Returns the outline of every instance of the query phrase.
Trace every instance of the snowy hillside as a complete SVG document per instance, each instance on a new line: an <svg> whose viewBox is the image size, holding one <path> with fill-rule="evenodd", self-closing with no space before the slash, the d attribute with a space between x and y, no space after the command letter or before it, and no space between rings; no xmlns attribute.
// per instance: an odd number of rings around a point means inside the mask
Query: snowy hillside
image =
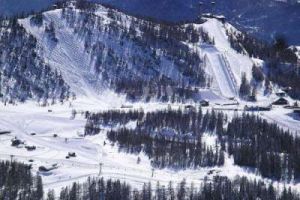
<svg viewBox="0 0 300 200"><path fill-rule="evenodd" d="M53 68L62 72L64 78L76 95L94 96L98 93L107 89L112 89L117 92L127 94L127 98L132 100L141 99L148 100L157 98L161 100L181 99L183 94L186 99L205 98L207 91L201 98L192 88L207 89L223 98L236 97L240 86L242 73L246 73L249 81L252 77L251 72L253 61L246 55L239 54L231 48L226 31L234 28L230 25L222 23L216 19L205 19L205 23L170 26L171 25L157 24L132 17L104 7L98 6L94 14L84 11L80 11L73 8L59 9L43 13L40 24L35 21L37 17L33 16L18 21L23 27L37 39L40 46L43 50L42 56ZM50 37L46 30L50 26L53 32ZM140 89L135 86L140 85Z"/></svg>
<svg viewBox="0 0 300 200"><path fill-rule="evenodd" d="M31 35L25 32L26 30L13 20L0 20L0 95L3 102L15 103L13 102L18 101L24 102L29 99L34 99L42 103L48 100L52 100L53 104L57 100L63 101L70 96L69 86L64 81L59 72L51 69L51 68L45 61L41 55L39 55L40 51L36 39Z"/></svg>
<svg viewBox="0 0 300 200"><path fill-rule="evenodd" d="M231 23L243 30L247 31L259 37L271 41L275 33L284 34L292 44L299 45L299 30L293 27L299 27L300 20L299 17L300 2L296 0L267 0L263 1L257 0L242 0L238 1L232 0L220 0L215 3L217 4L211 4L212 1L208 0L201 0L202 4L200 5L198 0L187 0L185 1L179 0L104 0L92 0L93 2L104 3L111 6L114 6L126 12L141 16L154 18L159 20L172 21L194 20L198 16L200 12L207 12L225 15ZM56 1L54 0L0 0L0 15L6 15L10 16L14 15L18 15L32 11L38 11L46 9Z"/></svg>
<svg viewBox="0 0 300 200"><path fill-rule="evenodd" d="M293 77L280 72L281 67L294 69L294 65L285 61L295 62L295 55L284 44L280 43L270 47L246 35L219 16L207 15L193 23L175 24L161 23L128 15L116 10L101 6L70 3L44 12L18 19L0 21L0 93L3 97L0 102L0 160L13 160L30 165L32 171L42 177L45 190L54 189L58 197L61 187L69 186L73 182L83 182L89 177L102 177L108 179L125 181L140 191L145 187L145 183L158 184L166 188L170 182L176 186L184 179L186 184L196 188L205 183L209 184L220 177L236 180L236 176L245 176L248 181L258 180L270 184L281 192L285 186L299 191L300 185L300 140L298 136L300 130L297 101L285 93L279 83L290 79L297 85L297 74ZM261 59L273 59L280 60L271 67ZM280 100L287 104L269 106L281 96L285 98ZM265 186L255 186L263 190ZM12 104L6 102L13 99Z"/></svg>
<svg viewBox="0 0 300 200"><path fill-rule="evenodd" d="M299 44L299 28L294 28L300 26L300 5L299 1L295 0L278 1L274 0L238 0L220 0L216 1L204 0L188 0L184 1L180 0L125 0L121 1L117 0L92 0L94 1L111 5L128 12L143 16L147 16L161 20L169 20L174 21L191 20L195 19L201 12L220 14L224 15L233 24L243 30L270 41L276 33L285 35L292 44ZM215 5L211 3L215 1Z"/></svg>

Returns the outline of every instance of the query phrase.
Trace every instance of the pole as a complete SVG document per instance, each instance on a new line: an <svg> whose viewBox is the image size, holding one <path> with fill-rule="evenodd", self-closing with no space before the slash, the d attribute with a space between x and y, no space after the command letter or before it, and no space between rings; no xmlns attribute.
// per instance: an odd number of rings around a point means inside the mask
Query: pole
<svg viewBox="0 0 300 200"><path fill-rule="evenodd" d="M102 169L103 163L100 163L99 166L99 177L102 173Z"/></svg>
<svg viewBox="0 0 300 200"><path fill-rule="evenodd" d="M154 177L154 168L152 168L152 177Z"/></svg>
<svg viewBox="0 0 300 200"><path fill-rule="evenodd" d="M299 74L300 62L300 58L298 59L297 60L297 71L296 72L298 76Z"/></svg>

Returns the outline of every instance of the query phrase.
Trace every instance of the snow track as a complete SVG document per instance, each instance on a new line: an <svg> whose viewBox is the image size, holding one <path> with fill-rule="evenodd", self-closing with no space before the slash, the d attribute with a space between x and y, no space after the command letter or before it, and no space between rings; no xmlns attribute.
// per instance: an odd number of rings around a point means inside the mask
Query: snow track
<svg viewBox="0 0 300 200"><path fill-rule="evenodd" d="M248 80L251 80L252 76L252 71L253 61L248 55L244 55L237 52L232 48L227 36L226 31L238 31L231 25L226 23L224 24L216 19L207 19L206 23L197 26L203 28L209 34L210 38L214 40L214 45L206 45L200 44L200 50L202 57L206 56L209 63L210 69L209 69L213 76L217 86L219 86L220 94L226 97L238 97L239 86L241 83L242 74L245 73Z"/></svg>
<svg viewBox="0 0 300 200"><path fill-rule="evenodd" d="M237 84L234 77L233 73L232 73L229 64L228 66L228 61L226 61L224 55L218 51L215 47L211 46L206 46L202 48L204 56L204 62L206 62L206 66L210 67L211 71L212 70L220 91L223 96L227 98L234 97L238 95L237 90Z"/></svg>

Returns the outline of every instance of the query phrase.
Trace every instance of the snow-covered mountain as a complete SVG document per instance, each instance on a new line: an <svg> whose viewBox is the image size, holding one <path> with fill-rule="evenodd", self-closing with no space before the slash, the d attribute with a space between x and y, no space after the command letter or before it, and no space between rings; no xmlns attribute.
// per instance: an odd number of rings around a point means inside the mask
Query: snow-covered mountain
<svg viewBox="0 0 300 200"><path fill-rule="evenodd" d="M181 21L194 19L201 13L206 12L225 15L231 23L242 30L247 31L266 40L271 40L275 34L280 34L285 35L291 44L299 44L300 42L298 35L300 34L299 30L300 24L300 2L296 0L286 0L282 1L272 0L221 0L216 1L206 0L184 0L186 1L178 0L125 0L121 1L117 0L94 0L94 1L111 5L131 13L143 16L154 18L161 20Z"/></svg>
<svg viewBox="0 0 300 200"><path fill-rule="evenodd" d="M247 55L241 54L231 48L227 33L236 29L230 25L213 18L208 18L193 24L173 25L155 23L130 16L102 6L98 6L93 10L79 10L71 7L49 11L40 15L32 16L18 21L36 40L42 50L41 54L51 67L61 72L65 80L77 95L89 95L93 96L106 89L113 89L116 93L126 94L130 100L145 100L158 99L164 101L176 101L183 99L205 98L205 95L212 95L222 99L237 96L241 80L242 73L246 73L249 80L251 80L252 59ZM199 89L206 92L198 93Z"/></svg>
<svg viewBox="0 0 300 200"><path fill-rule="evenodd" d="M299 133L299 117L297 113L297 102L282 91L284 85L286 91L300 97L299 75L295 72L299 47L290 47L280 38L271 46L240 31L220 16L207 14L192 22L180 23L167 23L130 15L106 6L88 4L81 2L60 4L45 11L22 17L0 20L0 130L0 157L5 160L11 159L28 164L43 178L45 191L55 189L56 194L65 194L59 190L74 181L79 183L88 177L100 176L106 179L118 179L128 182L139 190L146 186L145 182L165 186L171 182L177 184L185 180L181 187L208 184L218 176L233 179L237 176L245 176L250 180L260 180L282 189L287 186L298 190L300 185L299 139L292 135ZM282 95L291 106L269 106ZM7 104L7 100L16 101L15 105ZM265 190L266 186L258 185L256 187ZM42 105L30 100L42 101ZM24 103L16 102L28 100Z"/></svg>
<svg viewBox="0 0 300 200"><path fill-rule="evenodd" d="M276 33L285 35L291 44L299 44L299 29L294 27L300 27L300 3L296 0L266 0L262 1L258 0L242 0L238 1L232 0L219 0L212 4L210 0L188 0L184 1L180 0L99 0L93 0L94 2L103 3L116 7L130 13L146 17L154 18L160 20L175 21L194 20L201 12L211 12L225 15L231 23L243 30L249 31L262 38L270 40ZM56 0L0 0L0 14L9 15L27 13L33 10L38 11L48 7Z"/></svg>
<svg viewBox="0 0 300 200"><path fill-rule="evenodd" d="M4 20L0 22L0 93L1 99L5 102L24 101L28 99L44 100L49 99L53 100L58 99L63 100L70 95L69 90L69 86L67 85L58 71L52 70L50 66L45 62L45 58L41 54L41 49L39 48L38 41L32 35L27 33L25 29L15 20Z"/></svg>
<svg viewBox="0 0 300 200"><path fill-rule="evenodd" d="M293 86L292 96L298 97L297 77L289 77L289 82L285 82L288 74L278 79L279 68L264 69L269 73L264 75L261 68L264 60L280 60L284 57L289 58L281 61L295 62L294 55L284 49L279 51L244 34L218 16L208 15L191 23L182 23L178 24L161 22L156 22L142 18L131 16L111 8L95 4L67 3L43 12L17 20L2 20L2 46L12 46L3 52L2 65L2 71L5 76L10 77L7 73L7 67L15 63L16 58L6 60L4 55L12 55L9 50L14 50L14 42L6 43L16 36L11 27L18 27L20 43L26 44L26 37L34 44L30 46L40 62L60 77L68 86L64 89L55 89L56 81L44 85L38 84L39 90L24 87L20 84L13 85L4 80L2 86L2 92L8 84L12 88L4 93L12 98L24 100L29 97L38 97L38 99L50 99L58 96L62 99L71 97L72 91L78 96L87 96L91 97L100 96L103 91L109 90L126 96L128 100L137 101L146 101L155 100L173 102L191 100L208 99L222 100L240 96L241 86L245 88L245 96L255 93L262 97L269 94L270 84L265 88L264 76L282 86ZM23 53L17 56L19 61L28 57ZM18 63L14 68L22 70L22 63ZM24 46L17 46L21 52L28 47ZM36 61L32 67L38 68L39 64ZM284 66L290 68L292 73L294 66ZM254 68L256 76L252 80ZM18 94L23 92L23 98ZM249 87L250 82L253 88Z"/></svg>

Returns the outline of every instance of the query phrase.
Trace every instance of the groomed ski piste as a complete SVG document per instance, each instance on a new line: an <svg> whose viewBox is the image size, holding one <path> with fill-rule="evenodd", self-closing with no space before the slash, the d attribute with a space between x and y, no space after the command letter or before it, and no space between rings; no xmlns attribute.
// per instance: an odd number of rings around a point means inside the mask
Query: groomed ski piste
<svg viewBox="0 0 300 200"><path fill-rule="evenodd" d="M135 187L140 188L145 183L151 182L153 184L159 183L166 185L171 181L175 184L185 179L189 183L200 184L205 177L211 178L216 175L225 176L232 178L236 176L246 176L252 179L262 179L253 169L242 168L233 164L233 159L226 155L225 166L219 167L180 170L162 169L153 169L149 159L143 154L135 155L119 152L117 146L110 145L106 138L105 129L97 136L83 136L86 119L82 113L86 111L95 112L103 110L120 109L122 105L131 104L125 100L124 96L116 94L108 90L95 89L96 78L91 75L89 66L91 62L84 51L83 43L74 36L72 31L67 29L65 25L61 22L59 17L61 10L54 10L45 13L46 19L51 19L57 27L57 35L59 43L51 48L39 29L30 25L29 19L18 20L28 31L36 37L40 45L44 50L44 57L51 67L59 69L62 73L65 80L76 94L77 98L69 102L41 107L37 102L29 101L23 104L11 105L0 104L0 130L12 132L6 135L0 135L0 158L16 160L33 165L33 170L42 176L45 189L54 189L58 192L61 188L75 182L85 181L89 176L100 176L106 178L118 179L131 183ZM208 71L213 77L213 85L211 89L200 90L201 97L210 101L211 105L204 109L223 108L222 103L233 97L238 99L238 87L241 82L241 73L245 72L248 78L251 79L251 70L254 60L245 55L239 54L231 48L225 33L225 28L234 28L227 24L223 24L215 19L209 19L204 24L196 25L205 29L215 39L215 46L210 46L201 44L197 46L202 57L206 59ZM292 112L276 106L272 111L259 114L264 118L296 133L300 132L299 121L293 117ZM170 106L176 109L185 105L154 102L148 103L133 103L131 109L143 109L147 112L152 110L165 109ZM230 116L243 113L242 109L247 103L240 101L240 105L225 107L224 112ZM18 148L11 146L11 140L16 137L25 142L26 145L33 145L38 148L34 151L27 151L22 145ZM265 105L270 103L275 99L275 95L267 97L259 96L260 103ZM205 134L203 141L214 146L215 135ZM38 167L43 166L54 166L58 167L48 172L39 172ZM265 182L272 182L276 186L281 187L285 184L264 178ZM76 158L65 159L69 152L76 152ZM101 8L96 14L105 16L107 13L105 8ZM72 110L76 110L78 114L73 119ZM290 186L300 188L299 184L295 185L291 183ZM137 164L137 157L141 157L141 162Z"/></svg>

